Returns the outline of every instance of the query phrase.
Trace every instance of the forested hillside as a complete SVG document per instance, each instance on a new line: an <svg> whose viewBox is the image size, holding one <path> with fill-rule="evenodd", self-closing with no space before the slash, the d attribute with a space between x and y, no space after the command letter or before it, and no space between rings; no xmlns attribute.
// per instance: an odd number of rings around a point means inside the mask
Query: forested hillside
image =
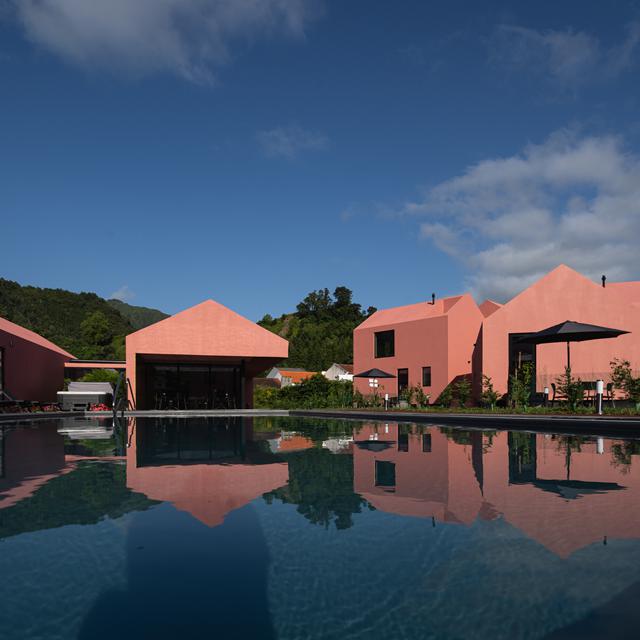
<svg viewBox="0 0 640 640"><path fill-rule="evenodd" d="M116 307L94 293L75 293L61 289L51 289L28 286L22 286L18 283L0 278L0 316L38 333L79 358L120 359L125 358L124 337L137 328ZM154 313L161 313L154 310L148 310Z"/></svg>
<svg viewBox="0 0 640 640"><path fill-rule="evenodd" d="M139 306L131 305L116 299L110 299L106 301L121 313L129 322L135 330L143 328L168 317L165 313L156 309Z"/></svg>
<svg viewBox="0 0 640 640"><path fill-rule="evenodd" d="M117 300L106 300L93 293L75 293L61 289L51 289L26 286L0 278L0 316L38 333L81 359L125 359L124 339L127 334L167 317L159 310L129 305ZM363 311L361 305L353 302L351 289L337 286L332 295L327 288L311 292L297 306L295 312L275 318L267 314L258 323L290 341L288 365L318 371L328 368L333 362L352 363L353 329L376 310L372 306Z"/></svg>
<svg viewBox="0 0 640 640"><path fill-rule="evenodd" d="M290 341L288 365L318 371L327 369L333 362L344 363L352 363L353 353L353 329L377 309L370 307L364 312L361 305L353 302L351 289L342 286L336 288L332 295L327 288L310 292L297 307L295 313L285 314L277 318L266 315L257 323Z"/></svg>

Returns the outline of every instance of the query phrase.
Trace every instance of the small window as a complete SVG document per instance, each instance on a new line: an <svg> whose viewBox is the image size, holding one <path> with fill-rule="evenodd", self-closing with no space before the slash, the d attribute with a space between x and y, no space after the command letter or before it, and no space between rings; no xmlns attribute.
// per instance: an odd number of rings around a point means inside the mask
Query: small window
<svg viewBox="0 0 640 640"><path fill-rule="evenodd" d="M408 452L409 448L409 433L398 433L398 442L397 447L399 452Z"/></svg>
<svg viewBox="0 0 640 640"><path fill-rule="evenodd" d="M426 366L422 368L422 386L426 387L430 387L432 383L431 380L431 366Z"/></svg>
<svg viewBox="0 0 640 640"><path fill-rule="evenodd" d="M423 434L422 441L422 448L423 452L431 452L432 450L432 443L431 434Z"/></svg>
<svg viewBox="0 0 640 640"><path fill-rule="evenodd" d="M395 333L393 329L388 331L378 332L375 333L375 358L392 357L395 355Z"/></svg>
<svg viewBox="0 0 640 640"><path fill-rule="evenodd" d="M375 482L376 486L389 487L395 487L396 480L395 475L395 463L384 461L375 461Z"/></svg>

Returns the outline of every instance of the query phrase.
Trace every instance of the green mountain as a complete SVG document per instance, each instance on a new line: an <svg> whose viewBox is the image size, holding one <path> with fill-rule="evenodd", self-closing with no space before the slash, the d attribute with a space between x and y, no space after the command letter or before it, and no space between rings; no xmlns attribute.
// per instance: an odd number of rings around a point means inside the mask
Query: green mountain
<svg viewBox="0 0 640 640"><path fill-rule="evenodd" d="M337 287L331 295L327 288L311 292L297 305L296 312L282 315L276 319L267 314L257 323L290 341L289 357L285 363L289 366L300 367L314 371L326 370L333 363L352 363L353 353L353 329L366 319L369 315L377 310L370 306L365 312L360 305L352 301L352 291L345 287Z"/></svg>
<svg viewBox="0 0 640 640"><path fill-rule="evenodd" d="M122 310L111 301L107 301L92 292L75 293L61 289L53 289L24 286L12 281L0 278L0 316L40 334L80 359L125 359L124 338L140 327L144 317L152 322L167 316L158 311L125 305L128 309Z"/></svg>
<svg viewBox="0 0 640 640"><path fill-rule="evenodd" d="M156 309L139 306L130 305L122 301L115 299L108 299L108 304L119 311L122 316L126 318L136 331L164 319L170 316Z"/></svg>

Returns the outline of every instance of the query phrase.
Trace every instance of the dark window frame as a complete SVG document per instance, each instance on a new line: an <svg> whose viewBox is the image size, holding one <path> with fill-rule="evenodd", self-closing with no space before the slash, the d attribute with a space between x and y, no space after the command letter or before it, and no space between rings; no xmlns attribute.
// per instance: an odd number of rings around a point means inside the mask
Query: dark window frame
<svg viewBox="0 0 640 640"><path fill-rule="evenodd" d="M432 369L431 365L427 366L423 366L422 369L422 386L425 387L431 387L432 385ZM425 374L428 374L427 382L425 382Z"/></svg>
<svg viewBox="0 0 640 640"><path fill-rule="evenodd" d="M374 332L374 357L376 358L395 357L395 329L376 332ZM391 347L380 349L379 340L383 339L383 336L391 337L390 343L385 343ZM384 351L384 353L380 353L380 351ZM387 351L391 351L388 354Z"/></svg>
<svg viewBox="0 0 640 640"><path fill-rule="evenodd" d="M374 460L374 466L375 486L386 487L390 489L395 488L396 484L396 464L390 461ZM391 479L392 475L393 483L389 482Z"/></svg>

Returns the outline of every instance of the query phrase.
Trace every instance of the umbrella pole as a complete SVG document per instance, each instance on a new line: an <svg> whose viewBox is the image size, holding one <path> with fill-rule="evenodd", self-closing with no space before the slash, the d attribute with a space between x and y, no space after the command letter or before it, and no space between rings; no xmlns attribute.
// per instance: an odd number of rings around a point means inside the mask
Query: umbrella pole
<svg viewBox="0 0 640 640"><path fill-rule="evenodd" d="M570 353L570 342L567 342L567 367L570 371L571 368Z"/></svg>

